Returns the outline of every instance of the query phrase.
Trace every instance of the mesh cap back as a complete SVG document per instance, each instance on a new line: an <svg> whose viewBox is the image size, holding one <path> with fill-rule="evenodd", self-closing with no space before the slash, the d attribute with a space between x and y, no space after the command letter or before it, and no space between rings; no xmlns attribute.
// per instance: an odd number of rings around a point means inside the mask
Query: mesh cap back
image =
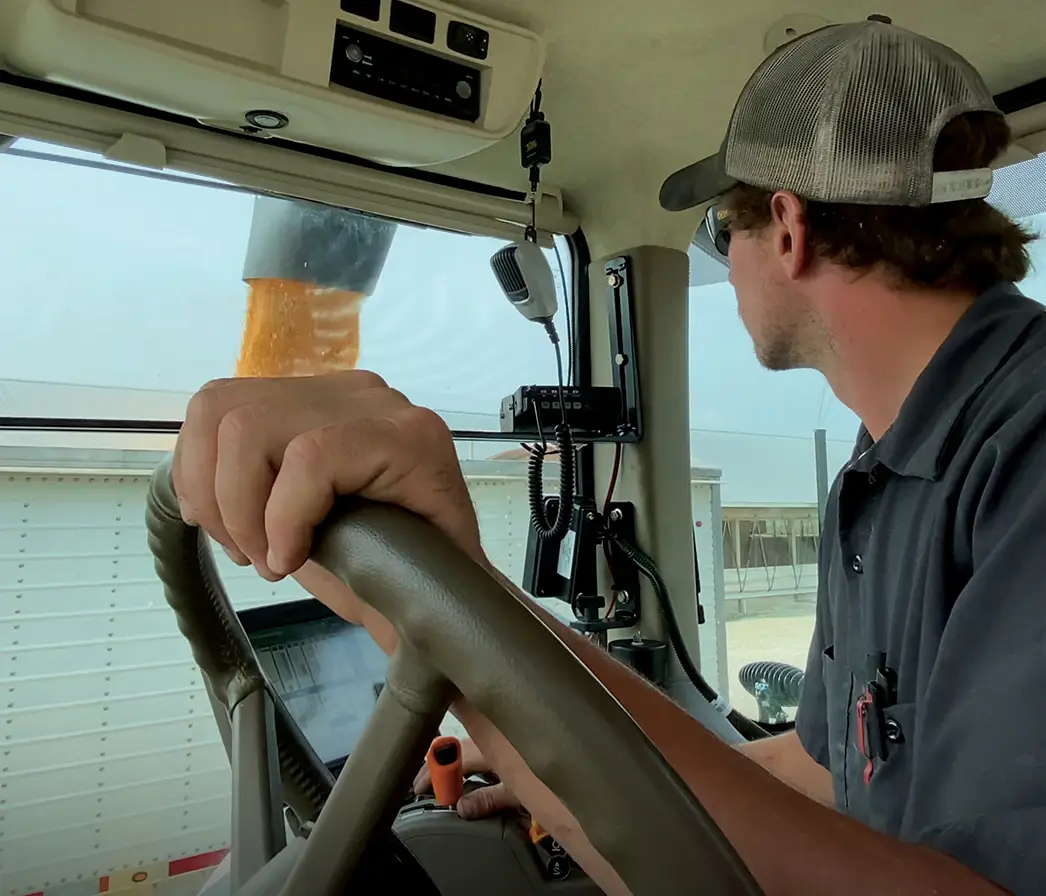
<svg viewBox="0 0 1046 896"><path fill-rule="evenodd" d="M829 26L795 39L770 55L745 85L735 107L721 152L674 174L666 180L659 195L663 208L680 211L709 201L740 182L772 190L788 190L806 198L825 202L912 206L986 196L991 188L991 169L933 174L934 149L939 132L954 118L967 112L999 112L988 87L971 64L949 47L877 19Z"/></svg>

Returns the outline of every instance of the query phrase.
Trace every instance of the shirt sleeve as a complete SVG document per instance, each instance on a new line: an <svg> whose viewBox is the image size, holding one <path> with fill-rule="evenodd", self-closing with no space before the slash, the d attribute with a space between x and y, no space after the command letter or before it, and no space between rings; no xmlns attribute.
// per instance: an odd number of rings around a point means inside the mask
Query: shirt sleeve
<svg viewBox="0 0 1046 896"><path fill-rule="evenodd" d="M959 502L957 556L965 553L970 575L951 609L918 713L911 793L903 827L905 838L943 851L1016 896L1046 893L1046 850L1042 847L1046 824L1046 715L1041 708L1046 680L1046 412L1009 441L1006 452L990 442L982 452L984 463L975 464L972 479L977 498Z"/></svg>

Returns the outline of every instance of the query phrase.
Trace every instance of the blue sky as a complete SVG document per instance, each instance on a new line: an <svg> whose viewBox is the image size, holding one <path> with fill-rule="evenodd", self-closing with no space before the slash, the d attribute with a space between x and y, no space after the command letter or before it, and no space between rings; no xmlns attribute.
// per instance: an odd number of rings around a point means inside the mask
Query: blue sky
<svg viewBox="0 0 1046 896"><path fill-rule="evenodd" d="M207 379L232 373L242 329L246 288L240 279L254 201L249 195L15 157L0 157L0 207L4 210L0 251L5 296L0 305L0 330L4 335L0 377L191 392ZM500 241L404 226L398 230L377 290L364 309L361 365L378 371L415 401L445 411L496 413L501 398L523 383L555 382L554 354L540 327L526 322L504 301L487 263ZM692 428L806 437L817 427L828 428L830 438L850 440L857 429L854 416L835 399L816 372L768 373L757 364L727 283L692 289L689 350ZM1025 288L1038 298L1046 298L1046 247L1036 251L1041 271ZM22 141L18 148L49 149ZM1046 215L1035 223L1046 228Z"/></svg>

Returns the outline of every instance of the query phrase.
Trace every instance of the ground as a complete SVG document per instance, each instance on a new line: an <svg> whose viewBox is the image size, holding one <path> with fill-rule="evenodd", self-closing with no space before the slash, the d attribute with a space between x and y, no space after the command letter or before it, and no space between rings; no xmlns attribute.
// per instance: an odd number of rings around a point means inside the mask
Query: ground
<svg viewBox="0 0 1046 896"><path fill-rule="evenodd" d="M741 686L738 680L738 672L747 663L768 660L784 662L804 670L814 623L814 605L812 601L774 607L766 613L753 613L729 620L726 624L727 640L727 661L730 685L729 699L732 705L749 717L757 718L756 701ZM790 718L794 718L794 708L789 713Z"/></svg>

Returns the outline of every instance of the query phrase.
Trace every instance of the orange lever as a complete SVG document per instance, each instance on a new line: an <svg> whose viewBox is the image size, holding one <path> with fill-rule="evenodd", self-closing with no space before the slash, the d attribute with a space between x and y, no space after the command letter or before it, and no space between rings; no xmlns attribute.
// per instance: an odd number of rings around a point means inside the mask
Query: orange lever
<svg viewBox="0 0 1046 896"><path fill-rule="evenodd" d="M441 806L451 807L456 806L463 794L462 756L460 743L457 738L441 736L434 739L426 756L426 763L432 782L436 803Z"/></svg>

